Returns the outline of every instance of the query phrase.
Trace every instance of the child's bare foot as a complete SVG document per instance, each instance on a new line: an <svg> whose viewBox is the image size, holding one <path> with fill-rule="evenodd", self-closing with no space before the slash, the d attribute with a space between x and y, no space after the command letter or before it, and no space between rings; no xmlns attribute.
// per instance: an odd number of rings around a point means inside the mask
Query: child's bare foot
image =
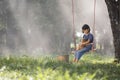
<svg viewBox="0 0 120 80"><path fill-rule="evenodd" d="M74 57L73 62L76 62L76 58L75 59Z"/></svg>
<svg viewBox="0 0 120 80"><path fill-rule="evenodd" d="M76 59L77 64L78 63L78 59Z"/></svg>
<svg viewBox="0 0 120 80"><path fill-rule="evenodd" d="M73 62L79 63L78 62L79 60L75 58L74 57Z"/></svg>

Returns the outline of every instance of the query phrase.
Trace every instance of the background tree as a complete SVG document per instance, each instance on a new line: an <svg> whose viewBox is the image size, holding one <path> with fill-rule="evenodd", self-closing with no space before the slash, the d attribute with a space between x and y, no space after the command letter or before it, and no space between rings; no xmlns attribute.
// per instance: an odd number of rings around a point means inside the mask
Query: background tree
<svg viewBox="0 0 120 80"><path fill-rule="evenodd" d="M115 58L120 61L120 7L119 3L120 5L120 0L105 0L105 1L107 5L110 18L112 31L113 33L114 44L115 50Z"/></svg>

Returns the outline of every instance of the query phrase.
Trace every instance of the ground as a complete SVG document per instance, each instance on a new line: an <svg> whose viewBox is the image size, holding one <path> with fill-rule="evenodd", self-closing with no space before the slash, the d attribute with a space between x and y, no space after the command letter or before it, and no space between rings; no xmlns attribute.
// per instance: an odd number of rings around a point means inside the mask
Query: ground
<svg viewBox="0 0 120 80"><path fill-rule="evenodd" d="M113 57L103 56L97 53L91 53L83 56L79 63L73 63L72 60L73 56L74 55L70 54L70 61L69 63L63 62L58 61L55 57L42 57L36 58L25 56L17 57L13 56L1 57L0 60L0 80L119 80L120 78L119 76L120 72L120 64L113 63Z"/></svg>

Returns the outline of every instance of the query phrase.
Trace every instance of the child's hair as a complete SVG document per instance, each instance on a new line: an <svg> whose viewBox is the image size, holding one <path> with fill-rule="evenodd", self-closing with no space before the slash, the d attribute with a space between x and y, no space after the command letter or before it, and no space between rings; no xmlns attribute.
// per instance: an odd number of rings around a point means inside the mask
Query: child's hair
<svg viewBox="0 0 120 80"><path fill-rule="evenodd" d="M84 24L82 28L82 30L84 30L89 29L89 33L90 32L90 28L89 25L85 24Z"/></svg>

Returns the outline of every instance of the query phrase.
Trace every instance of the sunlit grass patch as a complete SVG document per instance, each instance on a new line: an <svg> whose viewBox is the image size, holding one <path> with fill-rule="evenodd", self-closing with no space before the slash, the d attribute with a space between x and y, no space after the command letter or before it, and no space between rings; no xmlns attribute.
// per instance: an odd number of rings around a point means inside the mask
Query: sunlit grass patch
<svg viewBox="0 0 120 80"><path fill-rule="evenodd" d="M119 80L120 68L120 64L116 64L112 63L112 59L114 58L108 58L104 56L97 54L87 54L82 57L82 59L78 62L80 63L73 63L71 62L73 57L73 55L70 55L70 62L68 63L59 61L54 57L37 57L37 58L25 56L17 57L13 56L3 57L0 58L0 80Z"/></svg>
<svg viewBox="0 0 120 80"><path fill-rule="evenodd" d="M92 52L94 53L89 53L85 54L82 58L83 61L86 61L92 63L112 63L114 59L114 57L105 55L103 55L96 53Z"/></svg>

